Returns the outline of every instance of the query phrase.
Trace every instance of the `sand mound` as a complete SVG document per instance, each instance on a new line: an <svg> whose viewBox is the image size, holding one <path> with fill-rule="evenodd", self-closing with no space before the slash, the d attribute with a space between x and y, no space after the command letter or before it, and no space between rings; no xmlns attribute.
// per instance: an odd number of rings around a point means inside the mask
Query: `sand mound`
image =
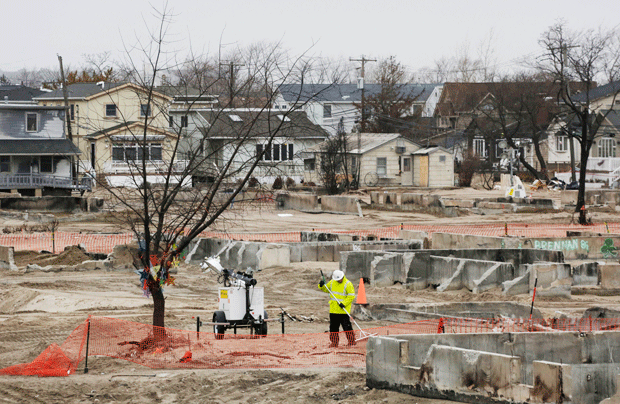
<svg viewBox="0 0 620 404"><path fill-rule="evenodd" d="M15 251L14 256L16 267L24 267L30 264L36 264L42 267L50 265L71 266L78 264L91 259L85 252L83 249L78 246L69 246L61 253L56 255L49 252L21 251Z"/></svg>

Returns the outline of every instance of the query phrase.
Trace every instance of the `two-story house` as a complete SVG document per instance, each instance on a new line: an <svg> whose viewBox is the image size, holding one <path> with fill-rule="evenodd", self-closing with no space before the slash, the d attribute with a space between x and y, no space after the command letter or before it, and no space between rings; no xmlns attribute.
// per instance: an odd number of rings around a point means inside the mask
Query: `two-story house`
<svg viewBox="0 0 620 404"><path fill-rule="evenodd" d="M33 104L13 103L0 103L0 190L20 193L29 196L58 195L70 195L72 190L85 190L90 189L89 183L80 183L76 180L72 167L80 152L66 136L64 130L65 108L58 106L41 106Z"/></svg>
<svg viewBox="0 0 620 404"><path fill-rule="evenodd" d="M356 84L283 84L278 89L278 94L273 105L274 109L286 110L292 108L300 108L305 111L311 121L319 125L332 135L336 133L341 121L345 133L351 133L354 128L361 118L360 107L362 100L362 89ZM439 100L442 88L441 84L408 84L402 86L399 91L417 98L413 104L411 114L418 114L422 117L432 116L437 102ZM382 84L364 84L364 97L373 97L382 91Z"/></svg>
<svg viewBox="0 0 620 404"><path fill-rule="evenodd" d="M172 98L155 91L151 92L150 97L147 89L131 83L76 83L67 86L68 99L70 111L70 123L73 140L84 156L79 165L80 172L89 174L101 181L105 178L110 186L122 185L135 186L133 178L136 173L137 162L146 161L147 181L153 184L161 181L161 169L171 163L173 150L178 138L177 133L169 130L169 120L168 109ZM63 89L59 89L34 98L40 105L55 106L64 105ZM183 170L183 162L179 162L175 169Z"/></svg>
<svg viewBox="0 0 620 404"><path fill-rule="evenodd" d="M199 128L200 136L194 136L198 153L205 157L203 163L195 175L199 181L210 181L230 162L230 166L227 171L231 175L226 179L234 181L244 176L251 165L256 161L256 156L261 157L252 175L262 184L272 184L277 177L285 179L289 177L298 182L302 181L304 167L303 152L326 139L329 134L320 126L312 123L303 111L288 111L242 108L222 109L199 110L200 119L205 123Z"/></svg>

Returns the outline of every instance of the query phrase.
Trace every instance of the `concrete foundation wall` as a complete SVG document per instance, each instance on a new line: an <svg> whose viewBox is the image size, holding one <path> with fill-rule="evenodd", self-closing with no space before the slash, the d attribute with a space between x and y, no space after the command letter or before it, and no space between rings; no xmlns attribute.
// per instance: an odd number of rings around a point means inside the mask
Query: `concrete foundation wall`
<svg viewBox="0 0 620 404"><path fill-rule="evenodd" d="M620 190L608 190L598 189L596 190L585 190L585 201L586 205L608 205L614 207L620 204ZM578 190L565 190L560 193L561 203L563 206L568 205L576 205Z"/></svg>
<svg viewBox="0 0 620 404"><path fill-rule="evenodd" d="M504 402L512 400L519 402L558 402L550 398L559 391L564 393L564 402L583 403L597 403L616 392L616 376L619 366L612 360L620 355L620 342L616 332L573 333L567 332L535 333L438 334L371 337L367 344L367 385L371 387L381 387L421 396L436 397L443 392L445 398L456 399L469 402L478 395L482 403L489 395L489 391L503 391Z"/></svg>
<svg viewBox="0 0 620 404"><path fill-rule="evenodd" d="M499 302L470 302L423 304L406 303L390 304L373 303L368 306L354 305L351 313L359 320L368 321L392 321L398 323L407 323L421 320L436 319L443 317L491 319L500 318L529 318L531 308L530 305L521 304L510 302ZM542 318L541 311L535 308L532 313L532 318Z"/></svg>
<svg viewBox="0 0 620 404"><path fill-rule="evenodd" d="M436 249L459 248L513 248L534 249L554 251L562 251L566 259L612 259L619 256L620 244L620 236L607 235L594 237L590 236L551 238L493 237L446 233L432 233L432 247Z"/></svg>
<svg viewBox="0 0 620 404"><path fill-rule="evenodd" d="M341 213L348 214L352 214L362 216L361 206L358 198L354 197L340 196L328 196L326 195L321 197L321 210L325 212Z"/></svg>
<svg viewBox="0 0 620 404"><path fill-rule="evenodd" d="M249 267L260 269L288 265L292 262L319 261L326 262L340 262L342 253L354 251L413 250L418 250L422 248L422 240L359 241L338 241L287 243L275 244L271 243L214 239L199 239L190 244L188 262L200 263L205 257L219 256L223 266L232 269L245 269Z"/></svg>
<svg viewBox="0 0 620 404"><path fill-rule="evenodd" d="M77 210L97 212L103 207L104 202L102 198L89 198L65 196L45 196L41 197L6 197L0 198L0 209L26 211L24 210L35 211L68 212L73 212Z"/></svg>
<svg viewBox="0 0 620 404"><path fill-rule="evenodd" d="M563 262L562 252L554 251L522 249L451 249L449 250L419 250L408 252L355 251L341 253L340 267L351 281L357 281L361 278L368 279L372 285L390 285L396 282L402 282L412 289L423 289L429 286L440 286L455 279L457 270L460 276L475 280L465 284L473 287L469 290L480 292L491 287L499 287L504 282L524 275L526 271L522 264L537 262ZM440 257L449 257L452 259L441 259Z"/></svg>
<svg viewBox="0 0 620 404"><path fill-rule="evenodd" d="M288 210L295 210L307 212L320 212L321 210L318 200L318 196L313 194L289 193L281 193L276 195L276 205L277 209Z"/></svg>

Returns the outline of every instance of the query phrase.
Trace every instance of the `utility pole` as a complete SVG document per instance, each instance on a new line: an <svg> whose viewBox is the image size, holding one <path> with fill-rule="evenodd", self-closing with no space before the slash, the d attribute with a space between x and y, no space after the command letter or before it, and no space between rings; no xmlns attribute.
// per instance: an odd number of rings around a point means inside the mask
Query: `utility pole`
<svg viewBox="0 0 620 404"><path fill-rule="evenodd" d="M69 140L73 143L73 139L71 121L71 116L69 107L68 96L68 91L65 79L64 71L63 66L62 56L57 55L59 62L60 71L61 79L61 84L62 88L65 107L65 120L67 128L67 136ZM71 159L72 163L71 165L72 169L72 173L73 179L77 180L77 161L76 163L73 157Z"/></svg>
<svg viewBox="0 0 620 404"><path fill-rule="evenodd" d="M235 108L234 102L235 84L235 70L234 72L235 67L242 67L246 65L242 64L237 64L233 62L235 61L231 61L227 63L220 63L220 66L229 66L229 80L228 85L229 95L230 99L229 104L231 108Z"/></svg>
<svg viewBox="0 0 620 404"><path fill-rule="evenodd" d="M367 59L363 54L360 59L349 58L349 61L356 62L361 62L361 78L358 82L358 88L361 89L361 126L358 132L358 154L356 172L357 170L357 188L361 187L360 186L361 156L362 158L361 149L361 133L365 132L366 127L365 104L365 90L364 86L365 72L365 62L376 62L376 59Z"/></svg>

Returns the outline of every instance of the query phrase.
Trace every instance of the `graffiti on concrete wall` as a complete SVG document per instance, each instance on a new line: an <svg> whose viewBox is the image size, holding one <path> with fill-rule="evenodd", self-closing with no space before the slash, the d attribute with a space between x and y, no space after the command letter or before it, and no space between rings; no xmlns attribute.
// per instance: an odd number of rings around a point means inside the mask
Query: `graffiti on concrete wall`
<svg viewBox="0 0 620 404"><path fill-rule="evenodd" d="M549 250L568 251L582 250L589 251L589 244L588 240L572 239L566 239L564 240L533 240L534 248L537 249Z"/></svg>
<svg viewBox="0 0 620 404"><path fill-rule="evenodd" d="M617 252L618 248L614 246L614 240L610 238L607 238L602 246L600 250L604 258L614 258L618 256Z"/></svg>

